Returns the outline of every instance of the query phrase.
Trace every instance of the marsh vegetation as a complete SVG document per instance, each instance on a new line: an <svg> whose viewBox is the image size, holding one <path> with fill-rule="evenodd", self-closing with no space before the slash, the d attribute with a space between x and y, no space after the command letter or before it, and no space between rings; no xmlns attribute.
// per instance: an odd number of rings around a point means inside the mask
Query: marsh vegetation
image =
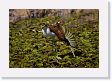
<svg viewBox="0 0 112 81"><path fill-rule="evenodd" d="M73 53L72 55L70 48L62 41L59 41L57 37L55 37L56 42L56 46L54 47L57 49L57 53L52 50L54 49L51 44L52 44L52 41L43 37L41 32L38 31L41 31L40 23L44 23L43 22L47 23L52 24L61 20L62 18L63 17L52 15L54 16L46 16L38 18L30 18L24 19L14 22L10 22L9 25L9 67L12 68L98 68L99 66L99 15L98 9L93 11L88 13L84 12L80 12L69 14L68 18L66 15L65 19L65 23L62 24L63 27L66 27L73 33L75 41L75 49L74 47L76 57L73 57Z"/></svg>

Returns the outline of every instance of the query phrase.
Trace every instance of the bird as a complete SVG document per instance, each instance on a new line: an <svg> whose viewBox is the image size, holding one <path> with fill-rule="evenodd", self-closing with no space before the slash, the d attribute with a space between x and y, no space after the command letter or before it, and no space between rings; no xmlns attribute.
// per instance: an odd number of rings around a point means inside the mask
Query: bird
<svg viewBox="0 0 112 81"><path fill-rule="evenodd" d="M49 37L50 36L54 41L55 39L54 40L55 36L57 36L59 40L63 41L64 42L69 46L70 46L71 50L71 53L72 51L74 58L75 56L73 47L74 49L75 45L75 40L73 34L69 31L67 27L64 27L59 24L63 23L60 21L59 21L55 23L50 25L46 23L42 23L41 25L42 31L44 37ZM54 43L53 42L53 44L54 44Z"/></svg>

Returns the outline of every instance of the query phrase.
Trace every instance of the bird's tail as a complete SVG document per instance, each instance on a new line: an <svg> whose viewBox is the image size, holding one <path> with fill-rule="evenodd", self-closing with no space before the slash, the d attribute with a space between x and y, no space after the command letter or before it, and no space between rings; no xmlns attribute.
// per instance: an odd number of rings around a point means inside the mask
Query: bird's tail
<svg viewBox="0 0 112 81"><path fill-rule="evenodd" d="M65 34L65 37L68 41L72 47L75 47L75 41L74 36L70 31L68 28L64 27L62 27L63 30Z"/></svg>
<svg viewBox="0 0 112 81"><path fill-rule="evenodd" d="M68 28L64 27L62 27L63 30L65 34L65 37L68 41L70 45L71 53L72 51L74 58L75 56L73 47L75 47L75 41L74 36L70 31Z"/></svg>

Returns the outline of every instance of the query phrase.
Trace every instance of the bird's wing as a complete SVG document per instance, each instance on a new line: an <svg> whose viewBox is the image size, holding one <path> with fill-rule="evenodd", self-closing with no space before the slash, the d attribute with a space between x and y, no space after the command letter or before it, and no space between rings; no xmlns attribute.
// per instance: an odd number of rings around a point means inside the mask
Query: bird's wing
<svg viewBox="0 0 112 81"><path fill-rule="evenodd" d="M63 27L62 25L62 28L65 34L65 37L69 42L72 47L75 47L75 41L74 36L67 27Z"/></svg>
<svg viewBox="0 0 112 81"><path fill-rule="evenodd" d="M64 33L61 27L56 25L50 25L49 27L51 32L55 33L58 38L60 39L58 40L64 40L65 38Z"/></svg>

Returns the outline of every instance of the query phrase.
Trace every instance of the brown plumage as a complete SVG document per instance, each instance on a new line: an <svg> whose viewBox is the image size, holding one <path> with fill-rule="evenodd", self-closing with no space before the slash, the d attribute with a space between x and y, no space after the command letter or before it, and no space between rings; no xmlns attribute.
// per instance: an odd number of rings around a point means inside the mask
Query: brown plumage
<svg viewBox="0 0 112 81"><path fill-rule="evenodd" d="M51 32L55 33L59 40L65 40L65 37L64 32L60 26L60 23L58 22L54 24L47 26L49 27Z"/></svg>

